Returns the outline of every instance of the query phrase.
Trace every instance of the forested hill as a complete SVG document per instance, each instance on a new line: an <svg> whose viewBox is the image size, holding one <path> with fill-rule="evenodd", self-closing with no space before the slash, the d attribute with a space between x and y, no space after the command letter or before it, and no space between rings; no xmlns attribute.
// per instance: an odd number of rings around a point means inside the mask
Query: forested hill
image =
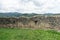
<svg viewBox="0 0 60 40"><path fill-rule="evenodd" d="M21 13L14 12L10 12L8 13L0 13L0 17L17 17L24 16L31 17L37 15L39 14L31 13L32 14L24 13L25 14Z"/></svg>
<svg viewBox="0 0 60 40"><path fill-rule="evenodd" d="M19 17L23 16L28 17L39 16L54 16L57 15L55 16L59 15L60 17L60 14L56 14L50 13L41 14L33 13L23 13L13 12L9 12L7 13L0 13L0 17Z"/></svg>

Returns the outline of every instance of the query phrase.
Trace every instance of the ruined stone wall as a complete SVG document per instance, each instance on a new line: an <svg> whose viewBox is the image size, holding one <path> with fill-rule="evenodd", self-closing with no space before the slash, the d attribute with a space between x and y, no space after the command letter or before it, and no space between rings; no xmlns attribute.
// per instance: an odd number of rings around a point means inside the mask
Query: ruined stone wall
<svg viewBox="0 0 60 40"><path fill-rule="evenodd" d="M35 16L37 17L33 17L29 18L25 17L13 18L0 18L0 29L1 27L6 28L30 28L43 29L60 29L60 17L44 17L46 16L39 17Z"/></svg>

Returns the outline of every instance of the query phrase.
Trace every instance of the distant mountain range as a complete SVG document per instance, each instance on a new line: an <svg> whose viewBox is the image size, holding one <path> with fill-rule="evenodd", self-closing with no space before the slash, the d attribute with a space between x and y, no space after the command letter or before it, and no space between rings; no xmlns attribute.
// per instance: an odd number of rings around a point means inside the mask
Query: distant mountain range
<svg viewBox="0 0 60 40"><path fill-rule="evenodd" d="M30 14L26 13L22 14L24 13L12 12L8 12L10 13L0 13L0 17L15 17L26 16L30 17L33 16L37 15L39 14L32 13Z"/></svg>
<svg viewBox="0 0 60 40"><path fill-rule="evenodd" d="M31 17L37 15L41 16L40 15L46 16L47 14L47 16L56 15L60 15L58 14L49 13L41 14L31 13L27 14L29 13L22 13L14 12L11 12L7 13L0 13L0 17L18 17L22 16Z"/></svg>

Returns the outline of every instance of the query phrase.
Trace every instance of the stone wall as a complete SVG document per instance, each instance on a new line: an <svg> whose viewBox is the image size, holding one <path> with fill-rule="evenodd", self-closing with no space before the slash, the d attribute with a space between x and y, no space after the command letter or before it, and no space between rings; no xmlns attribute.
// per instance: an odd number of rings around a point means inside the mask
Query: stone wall
<svg viewBox="0 0 60 40"><path fill-rule="evenodd" d="M0 27L9 28L30 28L43 29L60 29L60 17L47 17L43 16L39 17L38 16L29 18L25 17L13 18L0 18Z"/></svg>

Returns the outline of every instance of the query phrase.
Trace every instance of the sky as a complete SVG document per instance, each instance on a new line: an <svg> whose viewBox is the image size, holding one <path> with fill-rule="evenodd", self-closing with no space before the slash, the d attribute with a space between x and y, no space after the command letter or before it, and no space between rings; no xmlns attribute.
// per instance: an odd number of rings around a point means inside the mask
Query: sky
<svg viewBox="0 0 60 40"><path fill-rule="evenodd" d="M0 12L13 12L26 13L36 13L40 14L49 13L60 13L60 0L0 0Z"/></svg>

